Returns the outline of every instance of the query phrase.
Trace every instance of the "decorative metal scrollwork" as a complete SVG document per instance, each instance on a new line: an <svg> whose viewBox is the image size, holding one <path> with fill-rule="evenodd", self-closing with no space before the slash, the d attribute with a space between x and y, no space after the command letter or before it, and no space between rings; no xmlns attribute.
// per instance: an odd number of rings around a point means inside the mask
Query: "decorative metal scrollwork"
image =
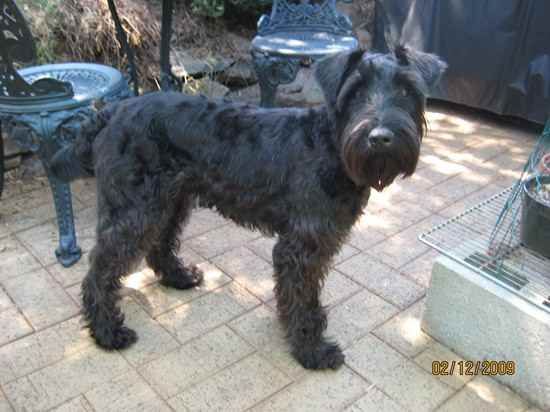
<svg viewBox="0 0 550 412"><path fill-rule="evenodd" d="M343 15L336 10L336 0L321 0L317 1L311 0L274 0L272 11L270 17L266 16L259 21L258 30L260 35L264 35L279 31L291 30L296 31L323 31L335 34L348 35L352 34L352 25L348 17Z"/></svg>
<svg viewBox="0 0 550 412"><path fill-rule="evenodd" d="M35 48L32 35L21 13L13 1L2 0L0 3L0 28L2 32L2 47L13 60L23 63L32 63L35 58Z"/></svg>
<svg viewBox="0 0 550 412"><path fill-rule="evenodd" d="M35 50L32 36L22 14L14 2L9 0L0 0L0 102L6 102L15 103L21 99L30 100L44 99L44 97L55 99L73 97L72 84L51 79L41 79L35 83L29 84L22 78L14 67L13 62L30 63L35 60Z"/></svg>
<svg viewBox="0 0 550 412"><path fill-rule="evenodd" d="M300 66L300 59L295 59L276 56L271 56L267 54L258 52L253 52L253 61L260 85L261 95L261 105L265 107L272 107L275 102L275 98L276 90L279 85L291 83L296 77Z"/></svg>

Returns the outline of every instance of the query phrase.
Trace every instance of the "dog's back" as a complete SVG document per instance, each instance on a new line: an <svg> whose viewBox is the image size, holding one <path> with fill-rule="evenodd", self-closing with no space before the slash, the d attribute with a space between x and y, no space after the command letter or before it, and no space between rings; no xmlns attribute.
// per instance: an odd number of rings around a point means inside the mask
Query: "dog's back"
<svg viewBox="0 0 550 412"><path fill-rule="evenodd" d="M158 92L120 102L109 122L99 133L93 144L94 166L98 181L105 195L112 197L111 202L116 203L123 198L135 196L137 190L149 193L147 199L159 198L163 204L172 194L183 190L199 199L204 206L215 207L224 215L245 224L271 232L281 225L280 220L287 220L287 209L289 204L304 211L322 207L323 199L317 199L311 188L318 187L319 173L331 166L331 159L327 159L327 146L333 143L322 139L321 129L325 123L320 120L321 116L310 116L314 109L265 109L252 105L183 94ZM308 192L307 201L299 196ZM335 152L333 162L339 163Z"/></svg>

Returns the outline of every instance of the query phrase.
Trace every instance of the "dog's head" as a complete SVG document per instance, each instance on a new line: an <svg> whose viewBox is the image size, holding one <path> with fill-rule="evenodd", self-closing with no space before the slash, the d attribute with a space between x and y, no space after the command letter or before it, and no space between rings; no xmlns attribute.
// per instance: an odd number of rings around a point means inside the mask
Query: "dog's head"
<svg viewBox="0 0 550 412"><path fill-rule="evenodd" d="M447 65L436 56L401 46L387 54L369 53L361 51L339 53L319 61L316 68L316 77L322 89L332 120L335 124L341 150L341 158L348 176L358 185L367 185L380 191L393 182L398 175L410 176L415 170L420 152L421 141L426 131L426 124L424 116L426 93L437 84Z"/></svg>

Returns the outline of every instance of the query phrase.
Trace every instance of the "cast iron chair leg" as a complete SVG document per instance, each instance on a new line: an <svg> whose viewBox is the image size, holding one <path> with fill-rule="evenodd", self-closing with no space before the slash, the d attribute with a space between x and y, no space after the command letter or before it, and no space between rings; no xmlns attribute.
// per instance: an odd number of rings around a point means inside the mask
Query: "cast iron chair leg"
<svg viewBox="0 0 550 412"><path fill-rule="evenodd" d="M274 107L275 105L276 94L278 85L273 83L271 79L264 75L262 75L260 71L257 71L258 78L260 87L260 105L264 107Z"/></svg>
<svg viewBox="0 0 550 412"><path fill-rule="evenodd" d="M0 123L0 199L1 197L3 192L4 184L4 157L3 140L1 122Z"/></svg>
<svg viewBox="0 0 550 412"><path fill-rule="evenodd" d="M47 162L42 160L47 173L55 204L59 234L59 246L55 251L58 261L65 267L73 266L81 257L81 250L77 243L75 231L73 212L70 185L61 181L51 174L48 168Z"/></svg>
<svg viewBox="0 0 550 412"><path fill-rule="evenodd" d="M252 51L254 67L257 74L260 87L261 101L260 105L264 107L273 107L275 104L276 93L278 85L291 83L295 79L299 69L299 60L295 59L287 58L276 56L271 56Z"/></svg>

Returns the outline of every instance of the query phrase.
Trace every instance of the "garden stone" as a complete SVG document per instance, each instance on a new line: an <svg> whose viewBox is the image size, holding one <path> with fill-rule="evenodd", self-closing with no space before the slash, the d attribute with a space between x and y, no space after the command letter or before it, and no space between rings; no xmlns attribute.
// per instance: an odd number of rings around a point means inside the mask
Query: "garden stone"
<svg viewBox="0 0 550 412"><path fill-rule="evenodd" d="M4 136L4 156L7 158L17 155L27 153L29 152L24 150L20 148L9 136Z"/></svg>
<svg viewBox="0 0 550 412"><path fill-rule="evenodd" d="M236 55L237 55L241 58L250 58L250 45L251 39L242 36L237 34L231 33L227 33L226 36L230 41L233 49Z"/></svg>
<svg viewBox="0 0 550 412"><path fill-rule="evenodd" d="M46 172L44 168L42 163L38 157L34 155L28 156L23 156L21 160L20 169L20 176L24 178L30 178L35 177L46 176Z"/></svg>
<svg viewBox="0 0 550 412"><path fill-rule="evenodd" d="M224 86L224 85L209 78L204 78L199 81L191 83L188 83L183 86L183 91L190 94L203 94L210 98L221 98L226 96L230 89Z"/></svg>
<svg viewBox="0 0 550 412"><path fill-rule="evenodd" d="M230 91L227 96L230 100L239 101L257 104L260 100L260 89L258 84L241 89Z"/></svg>
<svg viewBox="0 0 550 412"><path fill-rule="evenodd" d="M222 71L229 67L234 62L229 58L211 56L201 59L195 58L188 50L176 50L171 55L171 59L172 71L175 76L182 78L187 76L200 77L206 74L217 73Z"/></svg>
<svg viewBox="0 0 550 412"><path fill-rule="evenodd" d="M313 75L312 69L308 68L303 68L298 74L296 80L289 84L280 86L277 98L278 104L285 106L312 106L320 104L323 102L323 94L318 84Z"/></svg>
<svg viewBox="0 0 550 412"><path fill-rule="evenodd" d="M257 77L255 72L250 61L246 60L239 60L224 71L220 73L219 80L224 84L230 87L245 87L257 83Z"/></svg>
<svg viewBox="0 0 550 412"><path fill-rule="evenodd" d="M322 93L317 83L312 75L311 69L302 69L298 74L296 80L289 84L280 86L277 98L277 104L283 106L313 106L323 103L323 98ZM227 97L233 100L240 101L244 101L258 104L260 97L260 90L258 84L252 86L230 92Z"/></svg>
<svg viewBox="0 0 550 412"><path fill-rule="evenodd" d="M6 171L8 171L16 168L20 166L21 162L21 158L20 154L15 156L5 158L5 162L4 167Z"/></svg>

